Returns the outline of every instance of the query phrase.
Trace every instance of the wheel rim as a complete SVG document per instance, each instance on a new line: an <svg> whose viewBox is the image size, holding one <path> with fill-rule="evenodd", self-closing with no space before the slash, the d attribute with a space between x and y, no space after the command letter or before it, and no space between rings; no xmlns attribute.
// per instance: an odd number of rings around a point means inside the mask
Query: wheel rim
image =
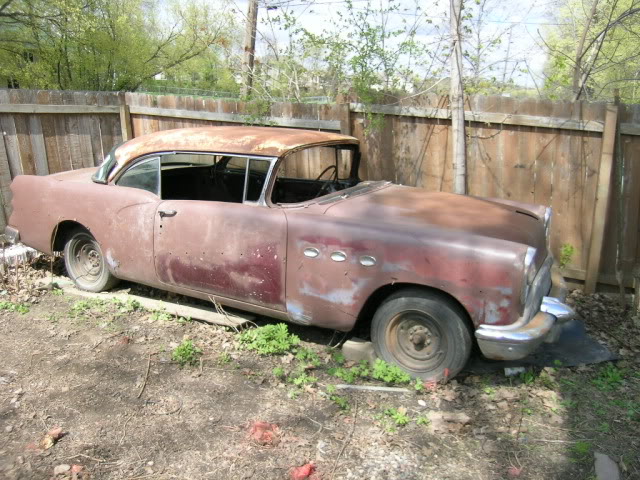
<svg viewBox="0 0 640 480"><path fill-rule="evenodd" d="M72 273L76 280L89 284L95 284L101 277L105 268L101 251L94 239L87 235L82 235L77 237L72 244L70 252L71 256L69 264L72 270Z"/></svg>
<svg viewBox="0 0 640 480"><path fill-rule="evenodd" d="M442 362L447 345L446 339L438 322L431 316L423 312L415 310L401 312L394 316L388 324L385 334L385 339L389 351L397 363L410 370L417 371L426 371L434 369Z"/></svg>

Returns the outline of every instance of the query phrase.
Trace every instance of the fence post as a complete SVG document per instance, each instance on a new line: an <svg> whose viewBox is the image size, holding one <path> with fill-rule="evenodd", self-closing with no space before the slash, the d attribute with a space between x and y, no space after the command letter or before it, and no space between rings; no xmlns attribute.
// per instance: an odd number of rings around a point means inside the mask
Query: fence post
<svg viewBox="0 0 640 480"><path fill-rule="evenodd" d="M347 101L347 103L343 103L339 104L339 110L340 130L341 134L347 135L351 135L351 124L350 109L350 105Z"/></svg>
<svg viewBox="0 0 640 480"><path fill-rule="evenodd" d="M122 138L123 142L129 140L133 138L133 133L132 129L131 116L129 106L126 102L126 99L123 98L120 107L120 118Z"/></svg>
<svg viewBox="0 0 640 480"><path fill-rule="evenodd" d="M607 106L602 142L601 155L593 217L592 229L585 282L585 293L589 294L595 292L601 257L608 206L609 202L612 167L615 143L618 108L615 104Z"/></svg>

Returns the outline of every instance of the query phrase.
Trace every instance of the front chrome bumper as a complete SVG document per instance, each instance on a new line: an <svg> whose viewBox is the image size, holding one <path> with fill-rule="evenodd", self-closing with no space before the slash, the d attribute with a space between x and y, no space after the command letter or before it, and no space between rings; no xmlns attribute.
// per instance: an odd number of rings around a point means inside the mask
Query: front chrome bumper
<svg viewBox="0 0 640 480"><path fill-rule="evenodd" d="M538 311L526 322L526 318L511 325L503 326L481 325L475 332L479 347L485 357L497 360L516 360L526 357L539 347L542 342L554 342L558 340L562 325L576 316L574 310L563 302L566 296L566 287L563 279L558 269L554 266L550 271L551 285L549 296L543 296Z"/></svg>

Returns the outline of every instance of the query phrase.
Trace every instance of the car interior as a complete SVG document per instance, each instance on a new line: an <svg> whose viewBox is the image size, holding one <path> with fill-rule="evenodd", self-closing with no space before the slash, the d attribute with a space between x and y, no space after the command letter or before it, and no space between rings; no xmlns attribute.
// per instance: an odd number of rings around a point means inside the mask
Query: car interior
<svg viewBox="0 0 640 480"><path fill-rule="evenodd" d="M254 202L260 199L270 167L270 160L266 159L183 152L165 154L142 162L128 169L116 183L120 185L144 189L160 195L165 200L199 200L241 203L245 200ZM351 170L352 158L357 152L350 146L312 148L298 152L288 157L279 164L271 199L273 203L282 204L300 203L351 187L359 183L359 178L353 176ZM158 162L160 162L160 188L158 188ZM248 172L246 197L244 196L246 172Z"/></svg>

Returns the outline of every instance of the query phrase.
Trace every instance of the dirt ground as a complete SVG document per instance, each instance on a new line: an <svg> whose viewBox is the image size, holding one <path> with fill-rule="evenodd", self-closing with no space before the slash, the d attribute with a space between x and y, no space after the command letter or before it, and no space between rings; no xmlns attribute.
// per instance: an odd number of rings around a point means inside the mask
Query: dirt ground
<svg viewBox="0 0 640 480"><path fill-rule="evenodd" d="M239 332L136 308L135 304L87 301L56 290L37 290L34 279L47 275L47 260L38 260L33 266L8 271L2 279L0 298L0 479L288 479L292 468L314 463L316 479L595 479L593 452L604 452L619 464L623 478L640 478L640 338L627 311L618 307L614 299L601 295L586 297L575 291L572 296L591 333L622 357L617 363L571 368L560 365L507 378L503 371L487 375L464 373L446 385L416 387L414 383L404 385L411 393L365 392L335 389L346 381L336 377L333 368L351 369L328 345L336 340L330 331L288 326L302 341L290 354L261 356L242 347ZM203 353L194 364L182 366L171 357L186 338ZM357 378L356 385L386 385L370 378Z"/></svg>

